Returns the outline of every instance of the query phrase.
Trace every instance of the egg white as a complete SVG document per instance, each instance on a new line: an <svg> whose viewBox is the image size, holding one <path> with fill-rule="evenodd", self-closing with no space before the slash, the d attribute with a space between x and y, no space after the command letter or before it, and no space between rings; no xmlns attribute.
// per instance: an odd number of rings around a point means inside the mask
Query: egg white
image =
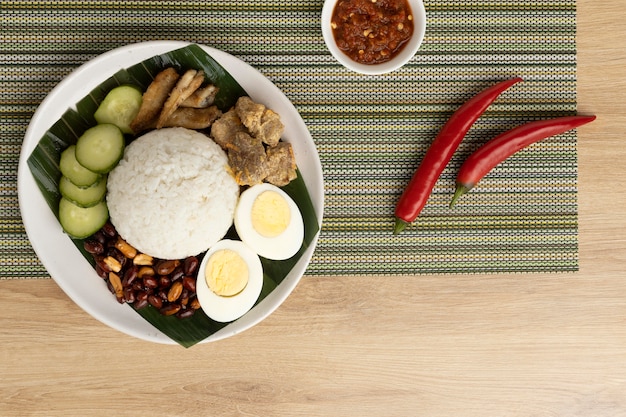
<svg viewBox="0 0 626 417"><path fill-rule="evenodd" d="M304 236L304 225L301 213L297 205L289 195L279 188L269 183L264 183L250 187L241 193L239 201L235 210L234 222L236 230L241 240L253 249L258 255L271 260L283 260L288 259L295 255L299 250L302 244ZM254 229L251 216L252 207L257 197L265 191L273 191L281 195L288 205L290 212L290 222L284 232L277 236L273 237L263 236Z"/></svg>
<svg viewBox="0 0 626 417"><path fill-rule="evenodd" d="M228 322L236 320L252 308L258 299L262 289L263 283L263 271L261 262L257 254L241 241L230 240L226 239L218 242L206 253L200 267L197 280L196 289L197 296L201 307L208 317L219 322ZM242 291L235 295L226 297L215 294L209 287L205 278L205 270L211 255L220 250L226 249L231 250L240 255L247 265L249 274L247 285Z"/></svg>

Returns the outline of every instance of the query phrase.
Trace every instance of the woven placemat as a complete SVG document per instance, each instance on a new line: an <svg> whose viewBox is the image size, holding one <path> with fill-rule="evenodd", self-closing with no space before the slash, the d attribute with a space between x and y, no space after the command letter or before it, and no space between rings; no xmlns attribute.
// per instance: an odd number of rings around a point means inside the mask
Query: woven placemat
<svg viewBox="0 0 626 417"><path fill-rule="evenodd" d="M452 209L447 208L453 192L455 173L464 158L475 148L499 132L531 120L575 113L576 107L576 1L425 1L428 23L424 45L407 66L384 76L363 76L351 72L338 65L324 46L319 23L322 1L220 0L211 2L183 1L142 1L2 2L0 13L0 279L49 277L28 242L19 214L16 181L21 142L32 114L49 91L75 68L105 51L131 43L154 40L181 40L205 44L229 52L257 68L283 90L299 110L318 147L324 171L326 196L324 221L317 250L307 271L307 275L404 274L577 271L577 164L575 131L538 143L499 166ZM394 204L444 120L464 101L490 84L517 75L526 80L507 91L474 126L442 176L419 220L399 236L392 236Z"/></svg>

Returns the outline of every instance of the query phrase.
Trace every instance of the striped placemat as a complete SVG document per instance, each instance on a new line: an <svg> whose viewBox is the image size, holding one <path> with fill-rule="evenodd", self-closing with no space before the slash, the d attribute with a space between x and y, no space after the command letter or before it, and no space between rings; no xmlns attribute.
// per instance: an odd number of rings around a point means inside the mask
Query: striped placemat
<svg viewBox="0 0 626 417"><path fill-rule="evenodd" d="M318 147L324 171L326 192L325 214L318 247L306 274L310 275L405 274L566 271L577 271L577 166L575 130L535 145L498 167L452 209L447 208L453 192L455 173L463 159L475 148L499 132L531 120L576 113L576 0L500 1L483 0L468 2L425 0L428 22L424 45L410 63L398 71L383 76L361 76L336 64L324 45L319 21L323 1L218 0L211 2L183 1L75 1L69 2L23 1L2 2L0 17L0 279L49 277L28 243L19 215L16 176L21 143L30 118L43 98L64 77L87 60L118 46L149 40L182 40L209 45L233 54L258 69L282 89L300 111ZM526 80L507 91L476 124L442 176L419 220L399 236L392 236L393 211L396 200L440 126L461 103L486 86L517 75Z"/></svg>

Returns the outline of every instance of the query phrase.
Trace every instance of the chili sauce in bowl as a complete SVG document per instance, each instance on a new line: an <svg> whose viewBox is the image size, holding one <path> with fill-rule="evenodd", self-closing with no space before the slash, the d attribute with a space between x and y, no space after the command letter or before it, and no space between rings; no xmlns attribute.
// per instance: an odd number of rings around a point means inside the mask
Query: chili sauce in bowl
<svg viewBox="0 0 626 417"><path fill-rule="evenodd" d="M422 0L326 0L322 12L322 32L326 43L332 55L345 67L362 74L383 74L399 68L411 59L420 47L425 33L426 17Z"/></svg>

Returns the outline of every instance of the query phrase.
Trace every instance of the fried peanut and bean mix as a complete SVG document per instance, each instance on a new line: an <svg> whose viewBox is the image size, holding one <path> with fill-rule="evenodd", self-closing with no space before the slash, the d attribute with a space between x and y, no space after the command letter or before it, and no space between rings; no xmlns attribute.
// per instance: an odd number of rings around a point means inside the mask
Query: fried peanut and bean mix
<svg viewBox="0 0 626 417"><path fill-rule="evenodd" d="M246 96L240 97L232 108L223 113L214 103L219 87L205 83L204 72L191 69L181 74L173 68L166 68L157 74L152 82L136 101L136 107L130 119L117 124L122 132L138 135L150 130L171 127L181 127L202 131L213 139L227 154L232 175L242 188L265 182L280 186L286 185L297 176L295 158L291 144L280 140L284 127L278 114ZM84 248L94 258L96 274L105 280L109 289L119 302L131 304L136 310L151 305L165 315L174 315L180 318L191 317L200 307L196 293L196 280L202 254L175 260L153 258L150 254L141 253L122 238L108 218L98 214L99 223L95 229L85 235ZM125 115L114 114L115 110L100 109L95 116L99 123L111 123L110 119L121 120ZM72 236L70 220L73 216L60 214L60 219L64 228ZM123 153L123 146L115 162L99 173L106 180L106 173L116 165ZM78 210L64 198L65 207L71 206L73 210ZM82 209L91 209L86 205L77 204ZM105 204L104 197L100 197L99 205Z"/></svg>
<svg viewBox="0 0 626 417"><path fill-rule="evenodd" d="M102 228L91 237L85 240L84 245L86 251L94 256L96 273L106 281L109 289L119 302L132 304L134 308L141 309L151 305L164 315L175 315L180 318L191 317L200 307L196 293L196 281L200 259L197 256L191 256L181 260L161 260L139 252L120 237L111 223L107 222Z"/></svg>

